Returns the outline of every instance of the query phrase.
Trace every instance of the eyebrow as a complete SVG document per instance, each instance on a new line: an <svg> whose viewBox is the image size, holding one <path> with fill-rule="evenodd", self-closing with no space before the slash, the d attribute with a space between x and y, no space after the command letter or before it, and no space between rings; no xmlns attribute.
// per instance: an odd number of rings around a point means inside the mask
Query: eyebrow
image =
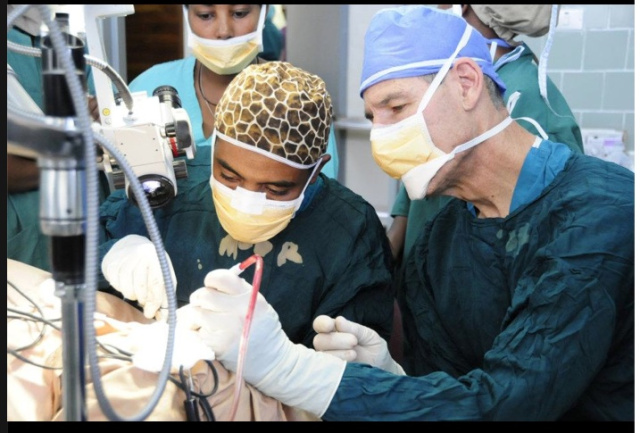
<svg viewBox="0 0 640 433"><path fill-rule="evenodd" d="M225 169L232 172L237 176L242 178L243 177L224 160L218 157L216 157L215 160Z"/></svg>
<svg viewBox="0 0 640 433"><path fill-rule="evenodd" d="M397 99L406 98L406 91L400 90L402 91L396 91L388 95L383 99L377 103L373 104L372 103L373 107L383 107L389 105L392 101ZM365 110L365 118L371 120L373 116L371 111Z"/></svg>
<svg viewBox="0 0 640 433"><path fill-rule="evenodd" d="M282 188L291 188L297 186L296 182L286 181L281 181L260 182L261 185L270 185ZM240 178L244 179L244 177L234 169L224 160L216 156L215 160L225 169L233 173Z"/></svg>
<svg viewBox="0 0 640 433"><path fill-rule="evenodd" d="M383 106L387 105L392 101L396 99L405 98L406 98L408 92L404 91L397 91L388 95L382 100L375 104L377 106Z"/></svg>

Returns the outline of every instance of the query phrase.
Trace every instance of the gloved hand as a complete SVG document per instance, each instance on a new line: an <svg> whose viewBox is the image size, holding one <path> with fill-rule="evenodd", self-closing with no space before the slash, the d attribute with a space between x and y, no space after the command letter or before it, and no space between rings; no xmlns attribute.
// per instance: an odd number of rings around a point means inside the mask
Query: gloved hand
<svg viewBox="0 0 640 433"><path fill-rule="evenodd" d="M147 238L137 235L129 235L116 242L105 256L101 266L103 274L112 287L123 294L125 298L136 301L142 306L145 317L166 321L168 314L168 304L163 275L154 244ZM168 254L165 252L167 258L174 287L176 287L176 277Z"/></svg>
<svg viewBox="0 0 640 433"><path fill-rule="evenodd" d="M313 328L318 334L313 338L314 347L317 351L327 353L349 362L365 363L385 370L395 374L402 375L406 374L401 366L393 360L388 349L387 342L371 329L340 316L334 319L322 314L313 321Z"/></svg>
<svg viewBox="0 0 640 433"><path fill-rule="evenodd" d="M169 325L164 322L156 322L149 324L136 324L126 340L134 347L128 348L133 354L132 361L134 366L143 370L157 373L162 370L166 351ZM172 355L172 372L178 372L181 365L186 369L190 369L200 360L215 360L215 353L201 341L196 331L190 329L182 325L180 321L180 313L178 313L178 320L175 331Z"/></svg>
<svg viewBox="0 0 640 433"><path fill-rule="evenodd" d="M305 410L319 417L323 415L332 399L344 372L346 362L340 359L291 342L282 329L276 312L260 293L258 293L252 320L242 375L245 380L267 395L275 398L287 405ZM198 329L202 341L209 345L226 368L236 371L240 342L251 295L252 287L232 270L220 269L210 272L205 279L205 287L197 290L190 296L190 304L193 309L193 328Z"/></svg>

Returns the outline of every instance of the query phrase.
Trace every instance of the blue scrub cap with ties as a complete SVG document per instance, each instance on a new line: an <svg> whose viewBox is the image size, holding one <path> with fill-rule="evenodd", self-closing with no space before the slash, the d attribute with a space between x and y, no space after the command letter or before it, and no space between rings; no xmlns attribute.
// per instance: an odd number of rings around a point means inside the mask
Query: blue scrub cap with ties
<svg viewBox="0 0 640 433"><path fill-rule="evenodd" d="M364 61L361 79L360 96L370 87L379 82L391 79L413 77L437 73L445 62L451 57L469 24L462 18L447 12L423 5L411 5L379 10L372 19L365 36ZM486 40L477 30L473 29L469 40L455 58L466 57L474 59L485 75L489 76L503 93L506 87L495 70Z"/></svg>

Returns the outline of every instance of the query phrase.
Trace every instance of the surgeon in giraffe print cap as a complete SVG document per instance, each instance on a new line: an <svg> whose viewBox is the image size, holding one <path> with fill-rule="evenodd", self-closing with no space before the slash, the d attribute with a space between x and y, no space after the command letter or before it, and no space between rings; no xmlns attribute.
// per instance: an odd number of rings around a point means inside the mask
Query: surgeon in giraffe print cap
<svg viewBox="0 0 640 433"><path fill-rule="evenodd" d="M270 62L249 66L234 78L217 106L212 148L212 168L211 185L215 207L223 227L235 239L242 242L255 243L266 241L284 229L304 202L305 191L310 183L314 184L322 167L332 157L325 154L331 124L332 110L331 98L322 79L286 62ZM271 173L282 172L283 179L269 184L262 179L249 179L233 175L228 163L229 156L238 153L242 149L252 151L255 155L249 154L243 160L249 172L254 172L251 161L263 159L258 156L269 158L260 163L275 168Z"/></svg>
<svg viewBox="0 0 640 433"><path fill-rule="evenodd" d="M287 63L274 61L247 67L236 76L225 91L217 107L212 144L212 167L210 179L180 192L169 206L153 211L176 277L179 309L179 323L192 293L203 286L206 275L213 270L231 268L256 253L264 258L260 291L278 313L284 331L291 340L311 348L316 334L311 324L320 315L343 316L373 328L386 339L390 338L393 321L393 304L391 256L384 229L373 207L361 197L320 171L330 159L327 146L332 119L331 97L322 78ZM102 269L109 282L135 285L137 301L158 300L167 303L154 249L145 232L130 233L122 229L133 216L129 212L102 216L111 241L118 239L103 261ZM255 270L253 265L240 275L251 284Z"/></svg>
<svg viewBox="0 0 640 433"><path fill-rule="evenodd" d="M223 95L217 109L216 131L220 134L273 154L267 156L288 159L282 161L296 168L308 168L326 153L332 116L332 102L323 80L319 77L285 62L271 62L250 66L230 83L229 90ZM270 120L265 121L263 116L268 116Z"/></svg>

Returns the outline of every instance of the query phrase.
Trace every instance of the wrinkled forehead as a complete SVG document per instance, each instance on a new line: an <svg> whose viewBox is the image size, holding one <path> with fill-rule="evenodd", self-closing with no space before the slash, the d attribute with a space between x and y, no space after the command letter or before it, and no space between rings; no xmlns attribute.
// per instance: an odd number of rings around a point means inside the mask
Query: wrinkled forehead
<svg viewBox="0 0 640 433"><path fill-rule="evenodd" d="M384 108L391 109L404 106L421 100L430 83L422 76L418 77L396 78L377 82L363 92L363 98L365 109L365 117L370 118L373 111L379 110Z"/></svg>

